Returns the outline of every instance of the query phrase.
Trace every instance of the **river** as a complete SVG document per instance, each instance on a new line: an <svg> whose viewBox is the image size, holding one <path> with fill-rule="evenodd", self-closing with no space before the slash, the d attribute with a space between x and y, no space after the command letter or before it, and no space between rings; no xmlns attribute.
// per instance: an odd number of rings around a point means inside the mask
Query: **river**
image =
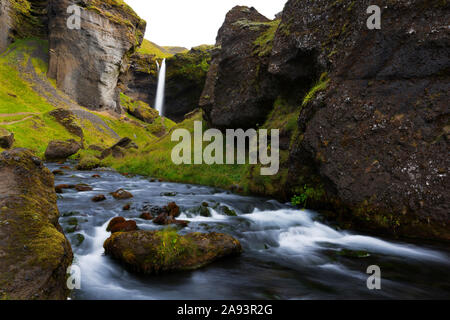
<svg viewBox="0 0 450 320"><path fill-rule="evenodd" d="M74 218L78 221L77 231L66 234L72 245L75 258L73 262L81 268L81 289L72 291L72 299L283 299L419 299L450 298L450 253L446 245L408 243L373 237L356 232L339 230L326 224L317 213L306 210L299 210L271 199L235 195L225 191L203 186L153 181L145 176L126 177L114 171L86 171L66 170L64 175L55 177L55 184L73 184L84 183L93 187L94 191L82 192L67 190L59 197L58 206L61 213L60 223L64 230L72 231ZM155 230L163 227L138 218L145 204L161 206L174 201L183 209L179 219L190 221L190 225L179 233L216 231L230 234L239 239L243 247L243 254L239 257L228 258L196 271L150 276L143 276L130 273L122 265L104 255L103 242L110 236L105 227L113 217L120 216L137 221L139 229ZM237 212L238 216L226 216L210 208L211 217L204 217L192 212L206 201L210 206L225 205ZM366 283L369 276L366 272L370 265L378 265L381 270L381 290L369 290ZM108 194L121 188L130 191L135 197L130 200L115 200ZM99 194L107 195L107 200L99 203L92 202L91 197ZM131 203L131 211L122 211L123 205ZM49 164L51 170L59 169L61 165ZM176 196L161 196L165 192L176 193ZM80 235L86 238L80 245ZM96 173L102 178L92 178Z"/></svg>

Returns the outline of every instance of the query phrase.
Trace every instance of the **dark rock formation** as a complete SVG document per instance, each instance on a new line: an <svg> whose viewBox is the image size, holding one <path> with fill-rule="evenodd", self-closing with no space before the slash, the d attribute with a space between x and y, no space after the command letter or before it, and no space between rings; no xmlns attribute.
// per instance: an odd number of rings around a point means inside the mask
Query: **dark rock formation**
<svg viewBox="0 0 450 320"><path fill-rule="evenodd" d="M289 0L285 8L281 24L275 37L269 71L286 83L315 78L322 86L321 92L312 90L310 100L304 101L298 124L298 135L291 150L289 178L290 188L311 182L311 187L324 189L325 193L315 201L310 201L310 206L334 208L345 221L351 221L353 226L399 235L450 240L448 177L448 118L450 50L449 31L445 26L450 17L450 6L443 1L395 1L382 8L382 30L368 30L366 26L368 1L301 1Z"/></svg>
<svg viewBox="0 0 450 320"><path fill-rule="evenodd" d="M47 161L62 161L77 153L81 148L80 144L76 141L71 139L66 141L54 140L49 143L45 152L45 157Z"/></svg>
<svg viewBox="0 0 450 320"><path fill-rule="evenodd" d="M185 115L196 109L204 87L211 59L211 54L214 46L199 46L191 49L189 52L177 54L166 61L167 65L166 85L165 98L164 116L174 121L179 122L183 121Z"/></svg>
<svg viewBox="0 0 450 320"><path fill-rule="evenodd" d="M138 147L130 138L126 137L120 140L110 148L104 150L101 154L99 158L101 159L105 159L107 157L111 155L115 158L120 158L124 156L125 149L126 150L131 148L138 149Z"/></svg>
<svg viewBox="0 0 450 320"><path fill-rule="evenodd" d="M126 95L135 101L142 101L153 107L155 102L158 78L158 72L156 62L156 56L138 53L134 53L130 58L129 62L130 64L129 69L120 75L119 89Z"/></svg>
<svg viewBox="0 0 450 320"><path fill-rule="evenodd" d="M19 1L5 0L0 1L0 52L2 52L13 42L18 39L34 37L43 38L47 37L47 28L48 24L47 13L47 8L48 0L23 0Z"/></svg>
<svg viewBox="0 0 450 320"><path fill-rule="evenodd" d="M67 27L67 9L73 2L69 0L50 0L49 9L49 44L50 50L49 77L56 79L58 87L84 106L95 110L106 109L121 112L117 88L119 74L128 68L128 57L142 41L146 23L137 16L126 4L119 6L108 1L88 0L77 2L81 9L81 30L72 30Z"/></svg>
<svg viewBox="0 0 450 320"><path fill-rule="evenodd" d="M91 200L94 202L101 202L106 200L106 199L105 195L98 195L94 196Z"/></svg>
<svg viewBox="0 0 450 320"><path fill-rule="evenodd" d="M64 235L58 222L59 212L56 203L57 196L54 190L54 178L50 171L44 167L41 161L33 156L30 151L22 149L15 149L0 154L0 258L0 299L12 299L29 300L66 299L68 292L66 284L66 271L72 260L72 252L71 247Z"/></svg>
<svg viewBox="0 0 450 320"><path fill-rule="evenodd" d="M175 231L164 231L137 231L114 234L104 242L105 253L120 261L133 271L148 274L198 269L226 256L231 256L240 254L242 250L239 241L228 235L215 233L205 234L197 233L193 233L183 236L178 235Z"/></svg>
<svg viewBox="0 0 450 320"><path fill-rule="evenodd" d="M12 148L13 145L15 140L14 138L14 134L6 130L7 129L0 128L0 148L7 149L8 149Z"/></svg>
<svg viewBox="0 0 450 320"><path fill-rule="evenodd" d="M264 123L265 118L272 108L277 94L276 80L267 72L269 51L266 47L270 47L270 33L274 33L278 22L270 20L260 14L253 8L237 6L227 14L225 21L218 34L216 42L218 49L213 56L206 83L200 101L200 105L205 112L206 119L215 127L222 128L248 128Z"/></svg>

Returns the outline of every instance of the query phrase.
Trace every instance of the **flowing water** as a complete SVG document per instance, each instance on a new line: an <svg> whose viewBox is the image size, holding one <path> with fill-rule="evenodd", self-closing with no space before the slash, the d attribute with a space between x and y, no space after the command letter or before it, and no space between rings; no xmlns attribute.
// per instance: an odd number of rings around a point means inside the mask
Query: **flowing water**
<svg viewBox="0 0 450 320"><path fill-rule="evenodd" d="M450 251L444 246L405 243L377 238L348 231L339 231L327 225L316 212L299 210L273 200L235 195L221 190L202 186L161 182L155 182L143 177L125 177L113 171L101 171L89 172L67 171L65 176L56 176L56 184L67 183L71 184L84 183L94 186L94 191L84 192L66 191L58 201L63 229L71 229L70 219L75 218L80 222L76 231L67 235L72 244L76 264L81 267L82 289L74 291L73 299L331 299L450 298ZM218 232L229 233L241 241L244 251L240 257L228 258L196 271L150 276L143 276L129 273L119 263L104 255L103 243L109 236L106 227L111 218L121 216L136 220L140 229L147 230L162 229L149 221L138 219L144 204L162 206L174 200L182 210L181 219L191 221L188 227L179 232ZM210 208L212 217L204 217L192 212L203 203L227 205L238 213L238 217L228 217ZM369 265L378 265L382 271L381 290L368 290L366 283L369 276L366 272ZM131 191L134 196L131 200L115 201L108 193L121 188ZM90 199L97 194L105 194L108 200L100 203L94 203ZM132 203L131 211L123 211L122 207L128 203ZM176 192L176 197L160 196L167 192ZM79 233L86 237L83 243L78 245ZM100 179L92 178L93 173L101 175ZM50 169L57 169L58 165L49 165Z"/></svg>
<svg viewBox="0 0 450 320"><path fill-rule="evenodd" d="M157 63L158 69L158 81L156 98L155 103L155 109L159 112L160 116L164 116L164 99L165 89L166 67L166 61L167 60L163 59L161 66Z"/></svg>

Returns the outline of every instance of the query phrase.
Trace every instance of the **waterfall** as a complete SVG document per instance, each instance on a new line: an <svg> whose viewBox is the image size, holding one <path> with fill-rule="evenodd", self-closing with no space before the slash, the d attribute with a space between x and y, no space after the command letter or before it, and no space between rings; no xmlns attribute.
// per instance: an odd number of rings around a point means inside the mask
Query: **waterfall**
<svg viewBox="0 0 450 320"><path fill-rule="evenodd" d="M160 67L158 63L158 67L159 71L158 81L157 92L155 104L155 109L159 112L160 116L164 116L164 95L165 87L166 67L166 62L164 58Z"/></svg>

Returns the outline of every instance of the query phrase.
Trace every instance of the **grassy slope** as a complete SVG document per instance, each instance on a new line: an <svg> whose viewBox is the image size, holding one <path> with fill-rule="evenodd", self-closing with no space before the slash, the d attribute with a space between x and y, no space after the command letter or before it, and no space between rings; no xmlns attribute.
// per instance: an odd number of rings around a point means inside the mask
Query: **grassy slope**
<svg viewBox="0 0 450 320"><path fill-rule="evenodd" d="M244 191L267 195L275 195L287 176L287 168L282 165L287 162L288 154L287 150L281 153L282 166L278 175L271 177L264 177L259 175L260 166L240 165L186 165L176 166L171 159L171 150L178 142L172 142L170 133L160 138L155 137L152 133L154 125L148 125L130 116L123 117L119 119L106 114L96 114L102 119L121 137L127 136L133 139L140 147L138 151L133 151L122 159L106 158L103 163L123 172L141 174L178 182L193 183L225 188L229 188L234 185L240 185ZM26 147L37 151L41 157L50 139L77 139L69 133L46 113L55 108L45 99L32 89L32 83L22 79L19 73L16 69L17 63L25 63L30 51L29 45L27 41L15 43L8 55L0 56L0 113L10 114L0 119L0 125L14 133L16 137L15 147ZM281 128L290 132L294 131L301 100L296 107L287 104L280 98L275 104L273 113L269 117L267 121L261 128ZM78 121L85 133L85 145L96 144L106 147L112 145L117 139L98 128L88 121L79 119ZM192 134L194 121L201 121L203 116L199 113L193 117L177 125L173 128L187 128ZM14 115L18 112L31 112L36 113L32 118L10 125L1 125L2 122L20 119L26 115ZM47 66L44 61L35 58L33 62L40 76L48 81L45 76ZM167 120L164 125L170 129L174 124ZM19 53L23 54L24 58L18 62ZM93 152L82 150L81 155ZM30 136L30 132L37 133Z"/></svg>
<svg viewBox="0 0 450 320"><path fill-rule="evenodd" d="M121 172L140 174L161 178L172 181L206 185L227 188L234 184L241 184L242 178L245 177L248 170L248 166L229 165L175 165L171 159L171 151L179 142L171 142L171 134L168 134L157 141L150 144L137 154L120 160L107 159L106 163ZM202 114L198 113L193 117L177 125L172 129L183 128L188 129L193 137L194 125L194 121L202 121Z"/></svg>
<svg viewBox="0 0 450 320"><path fill-rule="evenodd" d="M46 41L32 39L34 40L20 40L11 45L8 51L0 56L0 126L14 133L16 141L14 146L28 148L35 151L38 155L42 156L49 141L56 139L80 139L71 134L47 113L56 108L43 96L43 92L36 89L36 85L27 75L19 73L19 67L25 67L31 58L36 73L41 80L51 85L61 96L65 95L57 89L53 81L46 79L47 63L40 59L32 57L32 53L39 45L44 52L46 48ZM147 129L148 125L130 116L118 118L105 113L97 113L88 111L100 118L121 137L130 137L141 147L157 138ZM86 145L95 144L107 147L117 142L117 137L113 135L103 128L100 128L87 119L77 119L78 124L82 127L84 133ZM67 107L62 104L57 107ZM166 122L168 126L173 124Z"/></svg>
<svg viewBox="0 0 450 320"><path fill-rule="evenodd" d="M168 58L174 55L172 53L164 48L146 39L144 39L141 45L137 51L138 52L142 54L154 55L158 58Z"/></svg>

